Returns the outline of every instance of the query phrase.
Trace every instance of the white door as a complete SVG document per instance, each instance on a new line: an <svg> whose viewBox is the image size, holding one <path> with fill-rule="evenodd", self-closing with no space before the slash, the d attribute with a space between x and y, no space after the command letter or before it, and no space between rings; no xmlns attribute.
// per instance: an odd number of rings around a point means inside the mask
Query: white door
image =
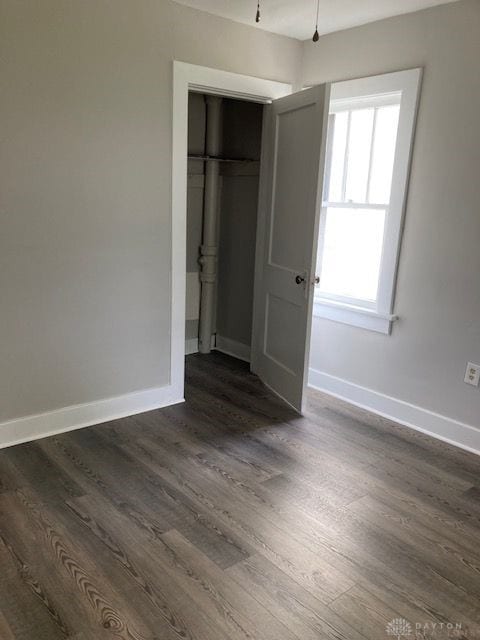
<svg viewBox="0 0 480 640"><path fill-rule="evenodd" d="M265 111L260 188L252 346L252 369L268 386L296 409L301 412L306 384L314 286L318 226L322 195L323 172L329 105L330 85L321 85L274 101Z"/></svg>

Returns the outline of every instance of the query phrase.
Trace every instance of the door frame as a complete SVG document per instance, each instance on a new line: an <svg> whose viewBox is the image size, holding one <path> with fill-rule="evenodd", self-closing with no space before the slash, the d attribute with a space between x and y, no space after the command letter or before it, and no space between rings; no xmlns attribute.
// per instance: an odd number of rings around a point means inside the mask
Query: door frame
<svg viewBox="0 0 480 640"><path fill-rule="evenodd" d="M170 383L177 398L184 399L185 333L186 258L187 206L188 104L188 92L194 90L204 93L268 104L273 100L291 94L293 85L191 64L174 60L173 65L172 143L171 246L171 332L170 355Z"/></svg>

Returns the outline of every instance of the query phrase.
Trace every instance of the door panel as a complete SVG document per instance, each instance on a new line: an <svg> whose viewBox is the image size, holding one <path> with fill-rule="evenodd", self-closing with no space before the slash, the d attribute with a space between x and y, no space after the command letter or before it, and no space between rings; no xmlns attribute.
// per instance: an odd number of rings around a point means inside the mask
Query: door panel
<svg viewBox="0 0 480 640"><path fill-rule="evenodd" d="M300 357L301 347L296 330L301 319L301 307L277 296L267 293L267 299L265 329L265 355L273 360L281 367L285 370L295 375L302 363ZM292 340L285 340L285 334L291 336Z"/></svg>
<svg viewBox="0 0 480 640"><path fill-rule="evenodd" d="M304 226L309 214L309 199L311 195L305 185L315 180L314 152L309 143L309 136L315 124L315 104L277 114L276 127L276 152L274 158L272 193L270 263L300 272L304 268L305 248Z"/></svg>
<svg viewBox="0 0 480 640"><path fill-rule="evenodd" d="M267 107L265 116L260 189L252 350L252 368L268 386L301 412L305 386L313 297L313 283L321 199L330 85L322 85L277 100Z"/></svg>

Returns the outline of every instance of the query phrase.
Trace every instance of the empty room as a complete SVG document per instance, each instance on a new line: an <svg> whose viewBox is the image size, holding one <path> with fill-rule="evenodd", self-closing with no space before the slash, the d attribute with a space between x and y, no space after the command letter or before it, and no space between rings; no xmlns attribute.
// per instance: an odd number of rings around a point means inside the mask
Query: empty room
<svg viewBox="0 0 480 640"><path fill-rule="evenodd" d="M0 640L480 640L480 0L0 0Z"/></svg>

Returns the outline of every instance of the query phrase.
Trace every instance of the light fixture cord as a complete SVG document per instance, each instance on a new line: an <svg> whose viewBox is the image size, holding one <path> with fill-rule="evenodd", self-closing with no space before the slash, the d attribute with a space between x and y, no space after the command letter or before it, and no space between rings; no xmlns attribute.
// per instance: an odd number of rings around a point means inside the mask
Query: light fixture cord
<svg viewBox="0 0 480 640"><path fill-rule="evenodd" d="M260 22L260 0L257 1L257 6L256 17L255 19L256 23Z"/></svg>
<svg viewBox="0 0 480 640"><path fill-rule="evenodd" d="M320 0L317 0L316 19L315 31L312 40L314 41L312 42L317 42L319 39L318 26L319 10Z"/></svg>

